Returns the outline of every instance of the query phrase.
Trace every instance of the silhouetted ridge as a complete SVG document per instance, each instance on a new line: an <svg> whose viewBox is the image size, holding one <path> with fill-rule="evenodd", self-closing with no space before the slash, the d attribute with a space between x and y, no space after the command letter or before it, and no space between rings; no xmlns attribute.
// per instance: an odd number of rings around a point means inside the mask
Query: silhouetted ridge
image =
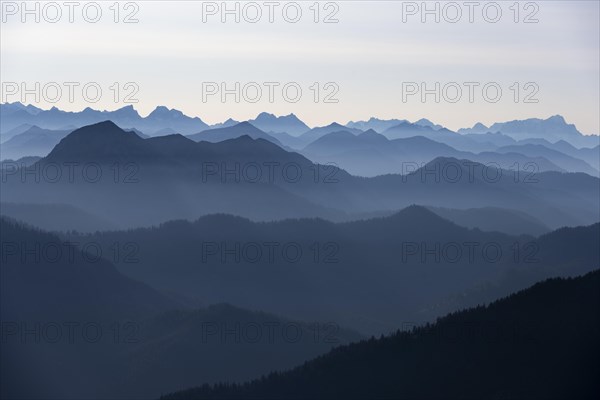
<svg viewBox="0 0 600 400"><path fill-rule="evenodd" d="M411 205L387 217L377 218L361 222L350 222L349 224L358 224L362 223L378 232L379 233L372 232L377 235L395 233L399 235L406 235L406 232L410 232L414 235L435 235L443 233L450 237L457 234L462 235L467 234L468 229L458 225L446 219L441 217L425 207L417 205Z"/></svg>
<svg viewBox="0 0 600 400"><path fill-rule="evenodd" d="M139 137L136 133L124 131L111 121L105 121L77 129L69 134L59 142L46 158L46 160L57 161L73 161L77 159L84 159L90 161L101 160L108 157L121 157L137 155L143 155L147 150L148 146L146 146L143 139Z"/></svg>
<svg viewBox="0 0 600 400"><path fill-rule="evenodd" d="M110 121L100 123L77 129L63 139L50 153L45 160L50 161L68 161L107 162L123 160L129 162L142 162L156 164L160 164L166 161L172 165L176 163L193 161L197 163L205 161L219 161L239 157L244 157L238 161L267 159L272 160L288 159L306 164L311 162L297 153L289 153L270 141L262 138L253 138L247 134L213 143L209 142L197 142L179 134L174 134L163 136L143 139L133 132L124 131ZM244 126L263 133L248 123L240 123L239 131L245 131ZM226 131L235 127L221 128Z"/></svg>
<svg viewBox="0 0 600 400"><path fill-rule="evenodd" d="M454 224L447 220L439 216L430 210L425 207L418 205L411 205L393 214L390 218L398 222L419 224L419 223L424 225L433 224L432 226L435 226L435 224Z"/></svg>
<svg viewBox="0 0 600 400"><path fill-rule="evenodd" d="M259 139L257 138L265 139L281 146L279 140L256 127L249 122L245 121L246 122L241 122L231 126L227 126L205 130L199 133L187 136L191 139L198 142L205 141L213 143L236 138L245 135L249 136L254 139Z"/></svg>
<svg viewBox="0 0 600 400"><path fill-rule="evenodd" d="M596 336L600 333L600 316L597 311L600 303L600 272L596 270L582 277L565 279L550 279L486 306L450 314L433 324L383 337L339 347L290 371L274 373L244 384L226 384L208 385L164 396L162 400L213 399L321 399L342 398L437 399L441 398L494 399L503 397L558 399L571 398L594 399L600 389L597 377L600 372L600 346Z"/></svg>

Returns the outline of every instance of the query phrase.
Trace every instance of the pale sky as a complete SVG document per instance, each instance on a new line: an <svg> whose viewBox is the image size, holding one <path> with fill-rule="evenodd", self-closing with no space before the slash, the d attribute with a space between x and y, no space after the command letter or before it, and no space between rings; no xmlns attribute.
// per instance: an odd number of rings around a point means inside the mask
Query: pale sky
<svg viewBox="0 0 600 400"><path fill-rule="evenodd" d="M236 23L230 14L224 24L221 20L221 2L173 1L154 1L120 2L119 23L114 23L113 1L98 2L103 13L98 23L85 22L82 11L84 0L74 12L75 23L68 22L68 8L61 5L62 17L56 24L45 20L40 2L40 23L31 14L23 24L21 9L13 10L22 3L2 1L0 68L1 81L43 85L49 82L97 82L104 91L97 104L86 101L77 88L72 104L68 98L66 85L58 103L40 101L36 106L47 109L53 106L74 111L88 107L111 110L125 106L123 84L133 81L139 88L134 106L144 116L158 105L165 105L213 124L229 118L246 121L264 110L278 115L294 113L311 126L377 117L415 120L424 117L452 129L470 126L479 121L489 125L493 122L561 114L585 133L600 133L600 57L599 2L550 1L520 2L518 20L515 24L514 1L497 2L502 13L497 23L486 22L483 11L485 5L490 20L495 18L495 8L482 1L474 9L474 22L469 22L469 10L463 1L456 1L463 16L454 24L443 19L454 19L456 10L440 1L440 22L436 23L431 14L423 24L420 11L408 16L413 4L420 8L422 2L378 1L319 2L319 22L315 24L314 1L298 2L302 15L296 24L283 19L283 6L291 2L281 2L275 7L273 24L268 21L268 6L261 0L249 6L240 1L240 22ZM262 96L256 104L242 99L237 104L231 94L222 102L219 95L210 96L203 102L203 82L225 83L230 89L239 81L241 86L256 81L262 89ZM403 98L403 82L424 83L428 88L453 82L462 87L462 97L455 104L442 99L437 104L431 94L422 102L419 94ZM303 91L298 103L287 102L282 94L282 85L295 81ZM490 82L503 89L498 103L485 101L481 87ZM339 103L322 103L323 97L336 87L340 90L333 97ZM279 82L274 89L274 103L269 103L268 88L263 82ZM468 100L468 88L463 82L477 82L472 103ZM110 88L117 81L122 89L116 103ZM256 24L247 21L255 16L255 4L262 11L262 17ZM122 23L123 18L133 11L138 23ZM536 91L537 103L523 103L525 96ZM2 101L19 101L20 93L9 96L3 93ZM319 102L314 102L314 82L319 82ZM213 5L219 8L216 15L202 15ZM339 23L322 23L330 12ZM47 19L54 18L55 10L48 6L45 10ZM294 18L295 5L288 5L287 18ZM523 23L524 18L531 13L538 23ZM518 103L514 99L517 86L519 90ZM30 94L27 103L36 103ZM86 15L94 17L94 7ZM434 8L436 2L428 2L428 7ZM236 2L227 2L232 9Z"/></svg>

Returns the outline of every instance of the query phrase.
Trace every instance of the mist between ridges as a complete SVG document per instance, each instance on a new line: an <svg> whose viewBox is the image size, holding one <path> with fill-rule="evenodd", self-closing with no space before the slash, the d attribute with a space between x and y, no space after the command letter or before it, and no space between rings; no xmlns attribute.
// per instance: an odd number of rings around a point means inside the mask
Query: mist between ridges
<svg viewBox="0 0 600 400"><path fill-rule="evenodd" d="M135 321L131 320L109 321L72 320L68 321L39 321L5 320L0 322L0 342L4 345L117 345L122 346L143 344L147 338L146 333L151 333L148 327L148 321ZM303 323L291 321L269 320L221 321L208 318L198 323L192 335L195 345L277 345L314 344L337 345L343 343L340 326L334 322L325 322ZM409 337L418 332L421 336L437 342L457 343L475 341L494 343L526 343L535 341L536 324L527 321L504 323L492 321L459 321L438 326L435 330L429 329L432 325L414 322L402 322L399 329L393 333ZM361 340L374 340L372 336Z"/></svg>
<svg viewBox="0 0 600 400"><path fill-rule="evenodd" d="M238 184L242 183L255 184L338 184L343 181L344 171L333 162L320 164L302 164L297 162L263 161L258 160L246 162L198 162L172 172L174 177L185 178L190 184ZM158 182L153 174L143 175L144 170L154 173L160 167L131 161L115 162L110 163L69 161L59 162L37 162L32 165L22 162L6 160L1 163L0 176L1 183L14 182L24 183L67 184L110 184L125 185ZM514 163L504 166L496 162L483 163L466 160L447 160L441 163L415 162L411 161L396 163L400 173L392 174L400 177L398 183L444 183L448 184L481 183L492 184L501 182L518 183L529 184L538 183L539 166L536 162ZM166 174L171 172L170 168L165 168Z"/></svg>
<svg viewBox="0 0 600 400"><path fill-rule="evenodd" d="M148 326L149 321L72 321L38 321L6 320L0 322L0 342L5 345L64 344L62 345L97 344L132 345L144 343L147 333L152 333ZM335 322L325 322L303 323L291 321L269 320L221 321L208 318L199 322L193 333L193 338L196 344L224 345L245 344L297 344L302 343L325 344L337 344L342 341L338 336L340 328Z"/></svg>
<svg viewBox="0 0 600 400"><path fill-rule="evenodd" d="M304 240L306 241L240 240L221 241L199 240L195 245L194 260L190 264L200 266L234 266L238 265L275 266L295 265L297 266L337 264L341 266L353 259L361 246L352 242L324 241ZM538 264L542 262L538 256L540 245L534 240L520 242L516 241L503 243L496 241L434 241L430 242L402 241L385 243L378 251L384 252L389 259L382 265L412 267L442 265L471 265ZM11 264L26 268L31 266L56 264L57 266L89 264L97 264L105 266L102 262L110 262L118 266L125 266L134 264L144 266L144 258L143 247L136 241L115 241L105 242L87 240L71 241L23 242L3 240L0 245L0 261L4 264ZM364 244L366 250L379 245L375 239L374 243Z"/></svg>

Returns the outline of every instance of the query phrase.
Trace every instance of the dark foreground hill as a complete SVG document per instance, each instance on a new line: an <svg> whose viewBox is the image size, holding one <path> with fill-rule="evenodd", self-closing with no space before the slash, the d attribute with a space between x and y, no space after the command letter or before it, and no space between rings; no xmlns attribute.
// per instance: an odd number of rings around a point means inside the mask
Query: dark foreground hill
<svg viewBox="0 0 600 400"><path fill-rule="evenodd" d="M215 399L295 399L324 398L463 399L568 399L597 399L600 392L600 348L598 337L600 330L600 272L596 271L574 279L551 279L484 307L479 307L449 315L428 326L337 348L325 355L287 372L273 374L242 385L205 386L165 396L162 400Z"/></svg>

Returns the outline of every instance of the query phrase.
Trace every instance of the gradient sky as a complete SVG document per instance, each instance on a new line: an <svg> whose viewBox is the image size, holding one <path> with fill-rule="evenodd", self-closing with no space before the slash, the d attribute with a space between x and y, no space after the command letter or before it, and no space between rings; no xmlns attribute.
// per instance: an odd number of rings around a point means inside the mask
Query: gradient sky
<svg viewBox="0 0 600 400"><path fill-rule="evenodd" d="M297 24L287 23L276 9L275 23L268 23L264 5L263 18L257 23L221 21L219 16L209 16L206 24L202 20L202 2L137 1L139 22L134 24L114 23L109 8L111 2L102 3L103 17L97 24L86 23L76 11L74 23L69 23L65 14L59 23L20 21L19 16L9 16L1 25L0 73L2 82L97 82L106 90L99 103L89 104L76 92L76 101L69 104L66 95L56 105L43 102L35 105L43 108L56 107L74 111L88 107L113 110L127 104L115 103L108 88L113 82L136 82L140 89L135 107L144 116L158 105L176 108L210 123L220 122L230 117L239 120L254 118L261 111L283 114L295 113L311 126L377 117L415 120L424 117L453 129L472 125L478 121L488 124L499 121L560 114L585 133L600 133L600 54L599 5L598 1L578 2L538 1L537 24L514 23L510 2L500 2L503 17L495 24L484 21L480 7L475 10L474 23L469 23L466 6L458 23L434 22L431 15L426 23L422 23L419 14L402 21L403 2L385 1L338 1L337 24L314 23L309 7L313 2L300 2L304 14ZM298 82L304 91L301 100L294 104L284 101L277 89L274 104L268 102L265 88L262 101L234 103L232 96L223 104L217 96L202 102L202 82L248 83L253 82ZM416 95L407 102L402 101L402 82L426 82L430 87L436 82L496 82L504 89L500 102L487 103L476 89L474 103L468 102L465 88L462 100L454 104L442 101L436 105L431 95L423 104ZM335 82L339 87L338 104L315 103L309 88L313 82ZM514 83L534 82L539 86L538 104L515 103L509 87ZM520 19L528 13L522 1ZM2 100L15 101L19 98L3 96Z"/></svg>

